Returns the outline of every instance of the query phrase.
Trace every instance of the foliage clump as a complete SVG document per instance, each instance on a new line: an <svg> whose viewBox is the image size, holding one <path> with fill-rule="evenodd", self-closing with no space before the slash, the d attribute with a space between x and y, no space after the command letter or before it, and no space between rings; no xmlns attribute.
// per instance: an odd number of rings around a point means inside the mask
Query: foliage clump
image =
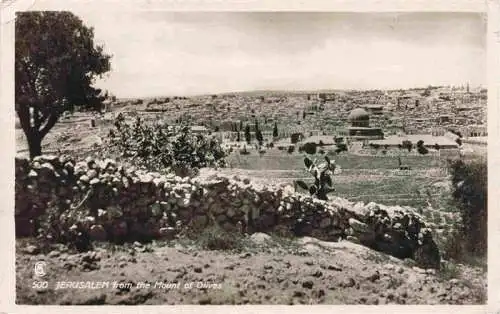
<svg viewBox="0 0 500 314"><path fill-rule="evenodd" d="M296 181L296 184L302 188L309 191L310 194L316 197L321 200L328 200L327 194L335 190L333 187L332 176L335 170L335 163L330 160L327 155L325 157L325 163L318 165L307 157L304 158L304 163L306 168L309 173L313 175L315 181L312 185L308 186L304 181L300 180Z"/></svg>
<svg viewBox="0 0 500 314"><path fill-rule="evenodd" d="M115 130L110 131L111 144L121 152L121 156L135 165L158 171L162 170L173 171L180 176L195 175L201 167L226 167L226 162L225 158L227 154L215 137L207 135L193 133L187 125L175 127L160 123L146 123L138 117L131 123L125 121L123 115L119 115L115 122Z"/></svg>
<svg viewBox="0 0 500 314"><path fill-rule="evenodd" d="M486 255L487 251L487 166L486 160L465 162L459 158L454 160L448 160L448 165L451 173L452 193L453 200L457 207L459 208L462 220L458 231L455 235L454 240L461 243L455 243L449 248L455 259L460 259L465 256L471 256L482 257Z"/></svg>

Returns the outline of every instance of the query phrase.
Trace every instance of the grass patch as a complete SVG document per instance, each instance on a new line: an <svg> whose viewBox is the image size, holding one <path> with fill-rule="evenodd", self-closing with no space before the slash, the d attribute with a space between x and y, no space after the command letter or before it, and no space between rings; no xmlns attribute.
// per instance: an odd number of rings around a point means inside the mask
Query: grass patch
<svg viewBox="0 0 500 314"><path fill-rule="evenodd" d="M461 275L461 271L457 265L451 262L446 262L441 268L438 272L438 278L439 278L443 281L445 281L453 279L460 279Z"/></svg>
<svg viewBox="0 0 500 314"><path fill-rule="evenodd" d="M262 169L284 170L295 169L299 169L303 168L303 159L307 154L289 154L278 151L269 150L265 156L251 155L242 156L238 154L231 154L227 159L231 166L236 168L257 170ZM391 157L360 156L347 153L343 153L339 155L326 154L344 169L396 169L398 165L397 157ZM443 161L430 156L408 156L403 158L405 163L413 169L424 169L440 167ZM309 156L312 158L323 159L323 155L318 154Z"/></svg>
<svg viewBox="0 0 500 314"><path fill-rule="evenodd" d="M194 241L194 243L204 249L209 250L232 251L243 251L249 245L249 241L244 235L234 232L230 232L226 231L218 226L215 225L208 227L198 233L189 235L188 238Z"/></svg>

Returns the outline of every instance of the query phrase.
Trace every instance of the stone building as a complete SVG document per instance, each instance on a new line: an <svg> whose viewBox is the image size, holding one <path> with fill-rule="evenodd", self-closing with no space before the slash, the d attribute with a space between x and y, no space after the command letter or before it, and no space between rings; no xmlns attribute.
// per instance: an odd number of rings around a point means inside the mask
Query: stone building
<svg viewBox="0 0 500 314"><path fill-rule="evenodd" d="M349 125L347 129L343 131L338 135L343 136L352 141L365 140L375 140L384 138L383 132L381 128L374 127L370 127L370 116L368 112L360 108L356 108L350 112L347 118Z"/></svg>

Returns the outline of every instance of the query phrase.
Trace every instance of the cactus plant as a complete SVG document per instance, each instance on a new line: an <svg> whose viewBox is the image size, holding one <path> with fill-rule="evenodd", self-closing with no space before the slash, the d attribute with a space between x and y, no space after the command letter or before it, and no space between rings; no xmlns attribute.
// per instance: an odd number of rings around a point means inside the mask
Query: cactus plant
<svg viewBox="0 0 500 314"><path fill-rule="evenodd" d="M318 165L316 160L313 161L307 157L304 158L304 163L307 170L310 174L312 174L315 180L313 185L308 186L304 181L300 180L296 181L296 184L302 188L309 191L310 194L315 196L321 200L328 200L327 193L334 191L332 180L332 176L335 170L335 162L330 160L328 156L324 156L326 162L325 162Z"/></svg>

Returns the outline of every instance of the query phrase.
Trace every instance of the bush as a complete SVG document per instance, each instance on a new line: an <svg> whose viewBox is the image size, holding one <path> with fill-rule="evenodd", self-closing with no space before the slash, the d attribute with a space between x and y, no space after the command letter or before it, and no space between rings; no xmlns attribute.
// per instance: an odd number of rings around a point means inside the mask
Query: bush
<svg viewBox="0 0 500 314"><path fill-rule="evenodd" d="M401 145L401 148L406 149L409 151L407 152L411 152L411 151L413 147L413 146L412 142L408 140L404 140Z"/></svg>
<svg viewBox="0 0 500 314"><path fill-rule="evenodd" d="M417 149L418 153L422 155L424 155L428 154L429 151L428 150L425 146L419 146Z"/></svg>
<svg viewBox="0 0 500 314"><path fill-rule="evenodd" d="M338 154L344 151L348 151L347 146L345 143L338 143L340 144L336 144L337 149L336 147L335 152L337 154Z"/></svg>
<svg viewBox="0 0 500 314"><path fill-rule="evenodd" d="M172 170L181 176L190 175L197 172L198 169L204 167L225 167L226 163L225 158L227 153L222 147L217 139L213 137L199 134L193 134L188 126L182 126L178 129L169 126L165 124L146 124L137 116L135 123L131 124L125 122L123 116L118 116L115 122L116 129L111 140L111 146L118 149L122 156L133 164L152 170Z"/></svg>
<svg viewBox="0 0 500 314"><path fill-rule="evenodd" d="M241 155L249 155L250 153L251 152L247 150L245 146L244 148L239 151Z"/></svg>
<svg viewBox="0 0 500 314"><path fill-rule="evenodd" d="M287 151L288 151L289 154L292 154L294 152L295 148L295 146L289 146Z"/></svg>
<svg viewBox="0 0 500 314"><path fill-rule="evenodd" d="M455 160L447 160L451 174L453 187L452 196L455 203L459 209L461 214L461 232L464 238L464 250L467 252L476 256L485 256L487 252L487 167L486 160L465 162L460 159Z"/></svg>
<svg viewBox="0 0 500 314"><path fill-rule="evenodd" d="M317 164L307 157L304 158L304 163L306 170L315 178L314 184L308 185L302 180L295 181L296 184L303 189L309 191L310 195L316 197L321 200L328 200L327 194L336 190L333 187L333 181L332 177L336 167L335 163L332 163L328 156L324 156L325 162L321 164Z"/></svg>
<svg viewBox="0 0 500 314"><path fill-rule="evenodd" d="M308 154L316 154L317 150L317 144L315 143L305 143L302 147L304 152L306 152Z"/></svg>
<svg viewBox="0 0 500 314"><path fill-rule="evenodd" d="M212 250L232 250L241 251L244 247L244 239L243 235L237 233L231 232L226 231L221 228L217 226L212 226L205 229L195 236L195 240L203 249Z"/></svg>

